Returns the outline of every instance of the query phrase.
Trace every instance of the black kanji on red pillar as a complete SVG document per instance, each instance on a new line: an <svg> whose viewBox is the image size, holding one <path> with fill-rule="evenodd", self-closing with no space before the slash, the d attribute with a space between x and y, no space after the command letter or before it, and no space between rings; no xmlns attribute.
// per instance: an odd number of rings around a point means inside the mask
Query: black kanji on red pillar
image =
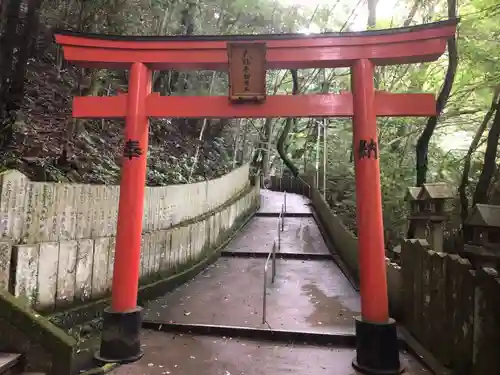
<svg viewBox="0 0 500 375"><path fill-rule="evenodd" d="M133 158L137 158L141 156L142 154L142 149L140 148L139 141L135 140L129 139L125 144L123 152L123 156L129 159L130 160Z"/></svg>
<svg viewBox="0 0 500 375"><path fill-rule="evenodd" d="M373 138L370 138L370 141L364 140L360 140L359 144L358 153L358 159L371 158L373 153L373 158L376 159L378 158L378 152L377 145Z"/></svg>

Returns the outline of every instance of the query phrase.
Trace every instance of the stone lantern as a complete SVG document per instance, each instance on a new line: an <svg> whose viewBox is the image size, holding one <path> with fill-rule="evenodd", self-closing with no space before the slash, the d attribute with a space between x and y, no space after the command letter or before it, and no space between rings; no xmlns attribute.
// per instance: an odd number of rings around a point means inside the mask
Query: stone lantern
<svg viewBox="0 0 500 375"><path fill-rule="evenodd" d="M427 238L427 218L423 215L424 211L424 201L419 198L420 193L423 188L417 187L408 187L406 197L405 195L405 200L409 202L409 206L410 211L408 219L409 219L409 226L412 226L414 229L414 237L423 239Z"/></svg>
<svg viewBox="0 0 500 375"><path fill-rule="evenodd" d="M445 202L454 197L454 193L451 187L445 183L439 182L437 183L429 183L423 184L418 196L418 200L423 202L423 212L421 212L419 216L427 218L427 221L430 232L427 239L435 252L443 252L444 230L444 222L449 219L445 209Z"/></svg>
<svg viewBox="0 0 500 375"><path fill-rule="evenodd" d="M476 204L473 208L464 225L471 227L473 232L473 239L471 244L464 244L464 254L471 262L475 267L495 267L500 266L500 206L483 204Z"/></svg>

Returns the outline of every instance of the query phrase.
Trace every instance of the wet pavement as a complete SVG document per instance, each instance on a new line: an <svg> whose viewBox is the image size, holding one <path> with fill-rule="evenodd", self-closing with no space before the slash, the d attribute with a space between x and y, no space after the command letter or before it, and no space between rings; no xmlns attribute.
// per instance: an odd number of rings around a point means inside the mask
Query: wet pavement
<svg viewBox="0 0 500 375"><path fill-rule="evenodd" d="M268 265L266 298L267 304L266 323L262 324L263 310L265 258L226 256L174 291L145 306L145 320L161 323L177 323L243 327L266 330L281 330L329 334L354 334L354 316L359 315L360 307L359 296L333 260L276 259L276 280L271 284L271 261ZM110 374L119 375L204 375L316 374L356 375L350 363L355 355L354 349L323 346L311 346L262 341L253 341L234 338L185 335L143 330L142 342L146 356L137 362L117 368ZM281 233L282 243L281 252L293 254L305 253L328 254L328 249L312 216L285 218L284 229ZM226 248L226 254L242 252L268 253L278 235L278 217L256 217L236 237ZM261 212L278 214L281 209L283 194L262 190ZM287 212L308 215L311 211L307 198L287 193ZM403 355L410 374L417 375L429 374L422 366Z"/></svg>
<svg viewBox="0 0 500 375"><path fill-rule="evenodd" d="M268 273L267 312L267 324L262 324L263 283L265 259L222 258L193 280L167 295L148 304L145 309L144 320L168 323L192 323L312 332L337 333L354 333L354 317L360 311L359 297L337 266L331 261L276 260L276 278L274 284L271 283L271 264Z"/></svg>
<svg viewBox="0 0 500 375"><path fill-rule="evenodd" d="M268 214L272 213L279 214L284 203L284 193L265 190L260 190L261 200L261 205L258 213L263 213ZM286 212L293 214L310 214L312 213L309 199L299 195L287 193L286 196Z"/></svg>
<svg viewBox="0 0 500 375"><path fill-rule="evenodd" d="M285 217L283 231L281 231L281 253L301 253L328 254L329 251L316 223L312 217L296 218L298 217ZM274 242L278 240L279 219L275 217L255 217L247 226L231 243L225 250L229 252L238 252L269 253Z"/></svg>
<svg viewBox="0 0 500 375"><path fill-rule="evenodd" d="M351 362L355 355L354 349L303 345L289 345L219 337L184 335L176 335L152 331L143 331L142 343L145 354L140 361L122 366L109 373L113 375L261 375L265 374L280 375L300 374L305 375L331 374L338 375L355 375L360 374L351 367ZM409 375L427 375L431 374L408 355L402 354L402 360L406 367Z"/></svg>

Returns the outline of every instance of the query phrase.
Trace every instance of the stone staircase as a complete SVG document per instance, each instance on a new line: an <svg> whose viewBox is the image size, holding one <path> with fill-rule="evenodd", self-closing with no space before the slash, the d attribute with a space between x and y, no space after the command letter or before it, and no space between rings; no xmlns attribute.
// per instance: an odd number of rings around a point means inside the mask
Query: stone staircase
<svg viewBox="0 0 500 375"><path fill-rule="evenodd" d="M0 375L46 375L42 373L26 372L23 371L24 367L24 363L22 355L17 353L4 353L0 352Z"/></svg>

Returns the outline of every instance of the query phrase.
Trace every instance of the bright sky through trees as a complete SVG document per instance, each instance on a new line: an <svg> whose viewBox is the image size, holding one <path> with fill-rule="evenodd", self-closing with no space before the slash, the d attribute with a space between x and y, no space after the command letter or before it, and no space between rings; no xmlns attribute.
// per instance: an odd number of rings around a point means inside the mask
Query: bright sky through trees
<svg viewBox="0 0 500 375"><path fill-rule="evenodd" d="M354 21L351 27L352 31L361 31L366 29L367 19L367 8L366 1L362 1L357 10L353 18L355 17ZM393 15L397 0L379 0L377 7L377 18L384 19L390 19ZM280 0L280 2L286 5L298 5L311 8L314 8L318 5L333 6L336 2L332 0ZM312 26L309 32L313 33L321 31ZM354 8L358 1L352 0L348 0L348 3L351 3ZM349 16L347 13L345 17ZM306 33L306 30L302 31Z"/></svg>
<svg viewBox="0 0 500 375"><path fill-rule="evenodd" d="M457 149L466 149L470 141L471 135L464 131L446 133L439 136L439 143L442 148L446 150ZM403 7L398 6L398 0L379 0L377 6L377 20L390 20L394 15L397 18L404 18L408 10ZM351 31L361 31L366 30L368 12L366 0L362 0L357 8L355 13L351 19ZM278 0L285 5L296 5L314 9L317 5L324 6L328 6L333 7L336 1L332 0ZM308 33L318 33L322 31L313 23L309 29L298 30L299 32ZM339 0L345 4L349 4L349 8L353 9L360 0ZM346 13L345 15L337 14L338 19L347 19L350 15ZM340 9L341 7L337 5L336 8ZM404 14L394 14L395 12ZM395 26L402 26L396 24Z"/></svg>

